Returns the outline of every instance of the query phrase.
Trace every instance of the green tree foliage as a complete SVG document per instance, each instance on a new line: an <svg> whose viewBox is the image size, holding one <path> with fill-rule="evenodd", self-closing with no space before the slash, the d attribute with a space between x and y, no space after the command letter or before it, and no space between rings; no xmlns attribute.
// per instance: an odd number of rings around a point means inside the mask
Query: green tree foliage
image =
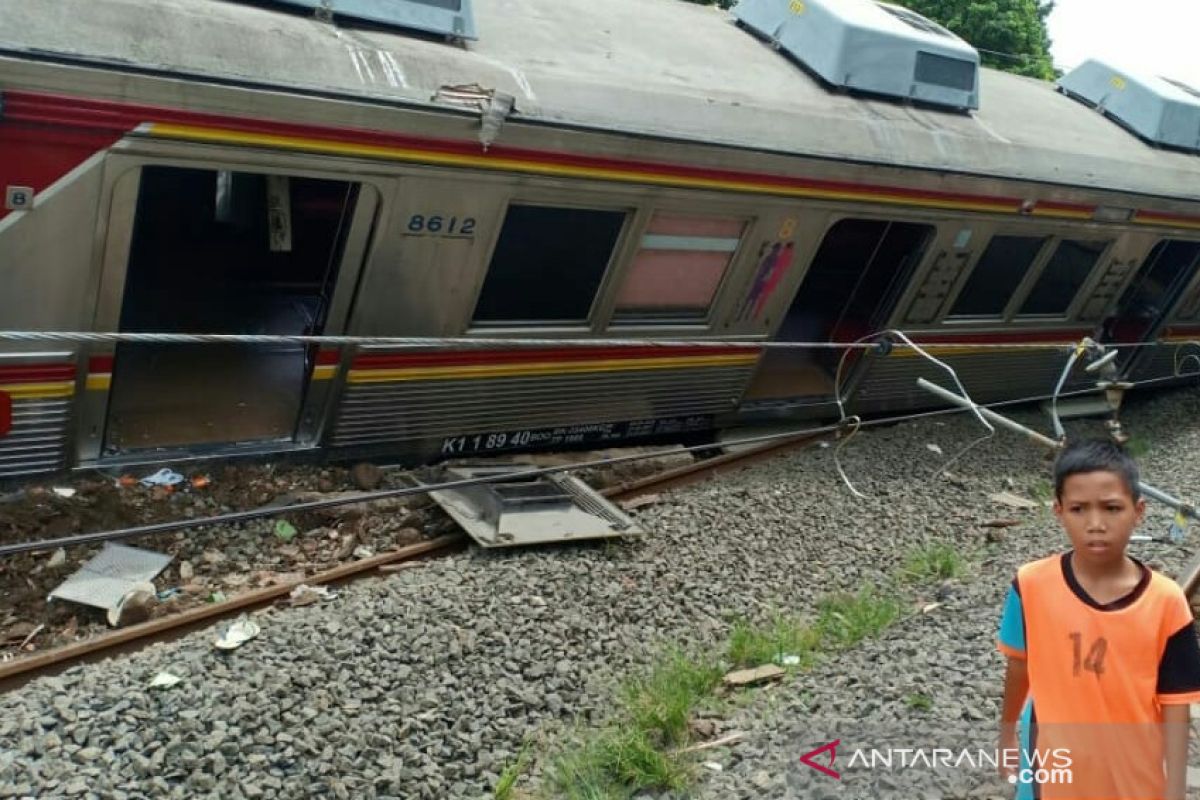
<svg viewBox="0 0 1200 800"><path fill-rule="evenodd" d="M1028 76L1051 80L1057 76L1050 55L1051 43L1045 23L1054 5L1053 0L890 0L907 7L948 28L978 49L986 66ZM736 4L737 0L686 0L690 2L729 8Z"/></svg>
<svg viewBox="0 0 1200 800"><path fill-rule="evenodd" d="M978 49L986 66L1028 76L1051 80L1056 77L1050 53L1051 42L1047 30L1046 21L1054 6L1053 1L1035 0L899 0L899 3L948 28Z"/></svg>

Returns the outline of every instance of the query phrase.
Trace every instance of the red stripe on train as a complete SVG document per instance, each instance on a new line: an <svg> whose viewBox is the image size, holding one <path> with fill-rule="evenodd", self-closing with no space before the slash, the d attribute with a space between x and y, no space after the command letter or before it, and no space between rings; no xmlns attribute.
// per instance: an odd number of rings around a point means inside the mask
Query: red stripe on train
<svg viewBox="0 0 1200 800"><path fill-rule="evenodd" d="M112 373L114 361L114 356L94 356L89 358L88 365L89 373Z"/></svg>
<svg viewBox="0 0 1200 800"><path fill-rule="evenodd" d="M607 170L642 172L685 178L752 183L783 188L804 188L831 192L856 193L870 192L904 198L966 203L1005 204L1018 211L1024 199L1012 197L991 197L961 193L919 190L898 186L873 185L687 166L683 165L579 155L560 151L545 151L494 144L485 150L476 142L419 137L375 130L277 122L141 105L37 93L15 91L6 93L6 118L19 121L98 129L120 134L147 122L156 122L232 128L240 131L275 135L330 139L342 142L424 150L430 152L488 158L529 160L545 164Z"/></svg>
<svg viewBox="0 0 1200 800"><path fill-rule="evenodd" d="M318 352L316 359L316 364L321 366L336 365L340 364L341 358L341 353L337 350L323 350Z"/></svg>
<svg viewBox="0 0 1200 800"><path fill-rule="evenodd" d="M55 381L74 380L76 373L75 365L15 365L11 366L0 366L0 383L37 383Z"/></svg>

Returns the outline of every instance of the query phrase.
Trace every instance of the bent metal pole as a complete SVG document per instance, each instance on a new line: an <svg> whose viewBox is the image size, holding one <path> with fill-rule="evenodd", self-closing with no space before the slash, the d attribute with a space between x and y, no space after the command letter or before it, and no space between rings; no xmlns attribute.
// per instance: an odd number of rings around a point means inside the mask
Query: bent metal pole
<svg viewBox="0 0 1200 800"><path fill-rule="evenodd" d="M1052 449L1061 449L1064 443L1051 438L985 407L976 406L972 401L923 378L918 378L917 382L920 387L947 401L964 408L977 410L981 416L998 425L1028 438L1037 443ZM1141 493L1178 511L1193 519L1200 520L1200 515L1194 506L1140 480L1139 487Z"/></svg>
<svg viewBox="0 0 1200 800"><path fill-rule="evenodd" d="M917 383L919 387L950 403L968 409L974 410L989 421L1053 450L1061 449L1064 443L1051 438L985 407L977 406L973 401L934 383L924 378L918 378ZM1195 520L1200 519L1200 515L1193 505L1177 498L1143 481L1139 481L1139 489L1144 495L1164 504L1191 519ZM1200 587L1200 553L1198 553L1186 567L1179 582L1189 597Z"/></svg>

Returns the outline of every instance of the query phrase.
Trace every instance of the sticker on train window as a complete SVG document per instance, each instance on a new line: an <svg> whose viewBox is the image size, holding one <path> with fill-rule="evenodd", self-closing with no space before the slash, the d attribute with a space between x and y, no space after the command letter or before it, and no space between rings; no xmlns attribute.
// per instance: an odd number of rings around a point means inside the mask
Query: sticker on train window
<svg viewBox="0 0 1200 800"><path fill-rule="evenodd" d="M409 217L405 232L410 235L424 235L451 238L470 238L475 235L477 222L475 217L440 214L414 214Z"/></svg>

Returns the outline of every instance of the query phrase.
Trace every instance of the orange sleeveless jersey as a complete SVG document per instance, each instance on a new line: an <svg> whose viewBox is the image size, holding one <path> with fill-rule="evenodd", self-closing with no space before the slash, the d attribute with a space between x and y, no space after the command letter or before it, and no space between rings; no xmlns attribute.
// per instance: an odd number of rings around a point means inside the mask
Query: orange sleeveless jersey
<svg viewBox="0 0 1200 800"><path fill-rule="evenodd" d="M1107 798L1161 800L1165 791L1162 718L1163 704L1200 702L1200 662L1190 608L1180 588L1172 580L1143 567L1143 580L1129 597L1104 607L1089 598L1075 579L1068 555L1058 555L1023 566L1014 584L1025 641L999 642L1002 653L1027 660L1032 708L1032 752L1049 752L1061 748L1070 751L1070 783L1041 782L1034 795L1044 798Z"/></svg>

